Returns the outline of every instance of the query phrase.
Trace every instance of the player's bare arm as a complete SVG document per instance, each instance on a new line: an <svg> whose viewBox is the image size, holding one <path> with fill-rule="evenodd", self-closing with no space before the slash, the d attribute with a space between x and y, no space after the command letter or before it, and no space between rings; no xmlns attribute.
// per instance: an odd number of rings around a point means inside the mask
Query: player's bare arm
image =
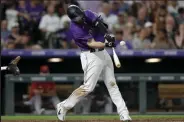
<svg viewBox="0 0 184 122"><path fill-rule="evenodd" d="M95 48L100 49L106 47L115 47L115 43L113 42L115 42L115 38L112 36L107 35L108 42L107 40L105 43L96 41L93 39L89 40L87 43L89 47L95 49Z"/></svg>
<svg viewBox="0 0 184 122"><path fill-rule="evenodd" d="M89 47L95 49L96 48L100 49L105 47L105 43L101 42L98 42L93 39L92 39L88 41L87 44Z"/></svg>

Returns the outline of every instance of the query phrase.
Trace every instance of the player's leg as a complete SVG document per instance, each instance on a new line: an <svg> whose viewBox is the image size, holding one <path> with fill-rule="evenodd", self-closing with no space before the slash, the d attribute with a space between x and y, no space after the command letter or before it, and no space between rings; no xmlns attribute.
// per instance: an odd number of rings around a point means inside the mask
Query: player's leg
<svg viewBox="0 0 184 122"><path fill-rule="evenodd" d="M34 108L37 114L42 114L43 113L45 109L41 108L42 106L42 102L41 95L37 94L35 94L32 99L33 105Z"/></svg>
<svg viewBox="0 0 184 122"><path fill-rule="evenodd" d="M81 60L82 66L84 73L84 81L83 85L82 85L78 88L64 101L59 104L58 104L57 108L60 110L57 109L58 113L58 117L60 120L64 120L63 115L63 114L60 114L61 110L63 111L63 108L66 109L64 112L65 115L66 111L66 110L73 108L76 104L77 103L82 99L88 94L93 91L98 80L102 70L104 66L103 59L104 57L102 52L97 53L93 53L87 52L81 54Z"/></svg>
<svg viewBox="0 0 184 122"><path fill-rule="evenodd" d="M85 56L85 54L83 55L82 53L81 57L81 61L84 73L84 81L83 85L82 85L72 93L65 103L64 106L65 107L69 109L71 109L77 102L88 94L93 91L101 73L103 67L103 63L99 57L95 55L92 55L92 53L87 53Z"/></svg>
<svg viewBox="0 0 184 122"><path fill-rule="evenodd" d="M57 108L57 104L61 102L60 101L58 97L59 96L52 96L51 99L50 99L55 108Z"/></svg>
<svg viewBox="0 0 184 122"><path fill-rule="evenodd" d="M118 114L120 115L120 119L123 120L130 119L131 121L131 118L129 116L129 112L123 99L118 87L116 83L116 80L114 74L114 68L112 60L109 55L110 54L106 54L107 65L105 67L103 71L104 75L103 74L104 78L104 81L109 93L112 100L115 105L116 105Z"/></svg>
<svg viewBox="0 0 184 122"><path fill-rule="evenodd" d="M113 75L112 77L112 71L110 70L112 70L108 65L104 70L104 81L109 93L112 100L115 105L116 105L118 114L129 114L127 108L123 99L120 92L118 87L116 83L116 81L114 77Z"/></svg>

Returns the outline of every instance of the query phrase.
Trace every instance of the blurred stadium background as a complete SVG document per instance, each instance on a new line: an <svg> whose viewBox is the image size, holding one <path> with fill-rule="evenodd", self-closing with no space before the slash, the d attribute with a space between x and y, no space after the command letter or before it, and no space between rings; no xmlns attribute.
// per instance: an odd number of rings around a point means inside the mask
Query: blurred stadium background
<svg viewBox="0 0 184 122"><path fill-rule="evenodd" d="M184 114L184 67L183 63L184 57L184 2L177 0L157 0L153 1L109 0L88 1L76 0L69 0L71 4L75 4L80 6L84 9L90 9L102 16L105 21L110 26L109 31L115 35L117 44L116 50L122 63L122 68L119 69L115 68L116 78L121 92L131 113L140 113L142 114L159 112L165 114ZM80 51L72 40L68 29L70 21L65 13L63 0L1 0L1 66L8 64L12 58L19 55L22 56L19 66L21 71L20 77L14 77L10 75L6 75L8 72L1 72L1 115L28 114L44 114L55 115L54 104L67 98L73 90L83 82L82 77L82 70L79 57ZM94 92L87 97L69 112L72 114L91 114L95 113L108 114L112 114L116 112L115 107L110 100L103 82L99 82L96 87ZM123 40L126 42L126 46L122 47L118 43ZM108 49L109 53L112 53L111 49Z"/></svg>

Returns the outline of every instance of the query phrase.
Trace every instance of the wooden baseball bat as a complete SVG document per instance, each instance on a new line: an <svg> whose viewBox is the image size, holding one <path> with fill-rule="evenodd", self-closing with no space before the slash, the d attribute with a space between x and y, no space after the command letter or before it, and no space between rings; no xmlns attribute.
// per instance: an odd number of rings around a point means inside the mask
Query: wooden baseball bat
<svg viewBox="0 0 184 122"><path fill-rule="evenodd" d="M112 48L113 52L113 56L114 62L116 67L119 68L121 67L121 64L117 55L114 48Z"/></svg>

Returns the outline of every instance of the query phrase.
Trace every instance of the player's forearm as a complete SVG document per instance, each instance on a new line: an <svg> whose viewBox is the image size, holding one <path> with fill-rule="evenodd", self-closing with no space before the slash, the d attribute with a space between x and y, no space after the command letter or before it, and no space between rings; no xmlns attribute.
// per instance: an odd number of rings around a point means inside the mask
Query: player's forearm
<svg viewBox="0 0 184 122"><path fill-rule="evenodd" d="M89 46L92 48L104 48L105 46L105 44L101 42L96 42L91 45Z"/></svg>
<svg viewBox="0 0 184 122"><path fill-rule="evenodd" d="M92 39L89 43L88 41L88 46L95 49L96 48L104 48L105 47L105 43L99 42L97 42L93 40Z"/></svg>
<svg viewBox="0 0 184 122"><path fill-rule="evenodd" d="M7 70L7 66L3 66L2 68L1 66L1 72L3 70Z"/></svg>

